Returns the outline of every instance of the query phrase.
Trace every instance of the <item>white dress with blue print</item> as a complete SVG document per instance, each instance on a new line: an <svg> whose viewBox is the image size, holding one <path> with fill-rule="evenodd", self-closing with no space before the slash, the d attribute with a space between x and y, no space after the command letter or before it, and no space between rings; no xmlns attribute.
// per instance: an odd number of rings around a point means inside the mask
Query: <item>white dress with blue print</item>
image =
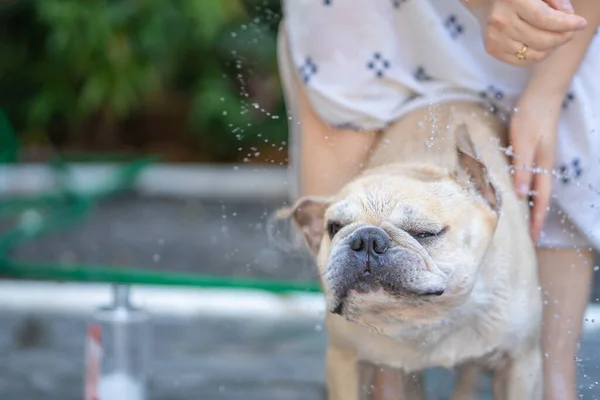
<svg viewBox="0 0 600 400"><path fill-rule="evenodd" d="M478 22L458 0L283 0L290 63L304 83L309 100L320 117L331 125L347 129L368 130L382 129L412 109L445 101L472 100L484 103L503 118L509 114L528 79L528 69L514 67L499 61L487 54L483 46L481 28ZM560 120L556 170L559 175L554 186L553 211L543 233L541 245L566 247L590 244L600 250L600 39L594 39L563 103L563 112Z"/></svg>

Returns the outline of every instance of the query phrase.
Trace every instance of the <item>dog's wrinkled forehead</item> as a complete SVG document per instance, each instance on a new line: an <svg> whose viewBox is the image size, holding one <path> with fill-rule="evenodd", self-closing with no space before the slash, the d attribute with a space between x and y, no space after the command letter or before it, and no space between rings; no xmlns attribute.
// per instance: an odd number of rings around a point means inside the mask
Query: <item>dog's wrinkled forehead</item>
<svg viewBox="0 0 600 400"><path fill-rule="evenodd" d="M378 175L377 174L362 177L348 185L338 197L338 201L333 203L327 211L327 218L339 220L346 223L357 221L375 225L380 224L383 220L398 223L423 219L440 220L451 206L465 197L457 183L449 179L443 178L425 181L411 177Z"/></svg>

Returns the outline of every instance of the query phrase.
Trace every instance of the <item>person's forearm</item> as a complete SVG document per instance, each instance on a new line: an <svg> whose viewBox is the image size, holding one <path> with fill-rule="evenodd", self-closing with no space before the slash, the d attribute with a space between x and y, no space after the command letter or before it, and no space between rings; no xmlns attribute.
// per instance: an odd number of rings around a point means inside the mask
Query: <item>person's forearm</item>
<svg viewBox="0 0 600 400"><path fill-rule="evenodd" d="M574 38L568 43L557 49L544 60L532 68L532 73L526 90L547 96L555 97L561 101L568 90L572 80L582 61L600 23L600 0L573 0L573 5L576 14L581 16L587 19L588 24L584 31L576 32Z"/></svg>

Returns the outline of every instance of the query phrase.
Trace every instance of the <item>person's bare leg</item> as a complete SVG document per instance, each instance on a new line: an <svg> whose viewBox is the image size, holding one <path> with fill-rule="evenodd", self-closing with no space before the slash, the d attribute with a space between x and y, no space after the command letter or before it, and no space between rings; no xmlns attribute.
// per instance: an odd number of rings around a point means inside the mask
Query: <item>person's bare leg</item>
<svg viewBox="0 0 600 400"><path fill-rule="evenodd" d="M542 346L544 357L544 400L574 400L578 398L576 388L577 364L575 359L582 328L583 318L589 299L593 270L593 252L585 250L538 248L538 255L540 283L543 291L544 306L542 336Z"/></svg>
<svg viewBox="0 0 600 400"><path fill-rule="evenodd" d="M360 172L377 137L376 132L360 132L348 130L335 129L329 126L316 115L306 96L302 87L297 83L296 90L300 130L297 142L300 147L299 156L300 191L302 195L328 195L336 193L341 187Z"/></svg>

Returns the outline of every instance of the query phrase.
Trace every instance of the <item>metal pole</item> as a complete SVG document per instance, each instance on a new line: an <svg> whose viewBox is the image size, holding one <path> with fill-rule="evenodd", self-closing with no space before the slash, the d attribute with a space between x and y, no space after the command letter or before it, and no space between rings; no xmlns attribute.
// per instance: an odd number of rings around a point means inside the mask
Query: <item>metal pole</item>
<svg viewBox="0 0 600 400"><path fill-rule="evenodd" d="M112 289L113 303L114 311L118 317L122 317L123 321L117 321L114 328L114 333L115 369L124 373L130 372L128 348L129 341L128 340L130 324L126 323L130 307L130 285L125 285L113 284Z"/></svg>

